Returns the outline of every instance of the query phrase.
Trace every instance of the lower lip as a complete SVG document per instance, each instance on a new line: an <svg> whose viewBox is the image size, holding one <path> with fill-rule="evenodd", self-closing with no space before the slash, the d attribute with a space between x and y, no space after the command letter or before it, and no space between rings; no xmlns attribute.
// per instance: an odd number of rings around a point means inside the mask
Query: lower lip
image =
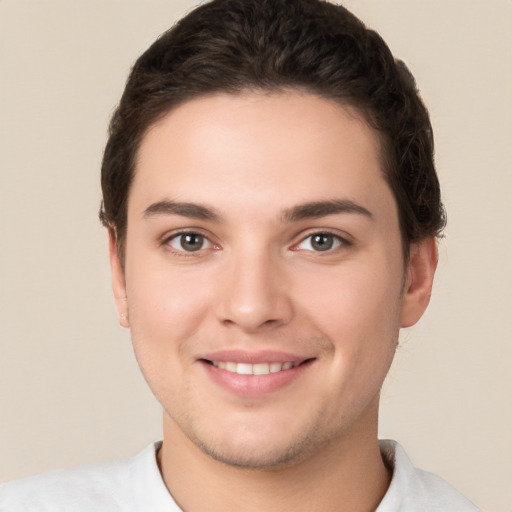
<svg viewBox="0 0 512 512"><path fill-rule="evenodd" d="M256 397L266 395L277 391L287 386L300 377L311 365L313 361L309 360L294 368L264 375L242 375L216 367L204 361L199 361L211 379L218 385L236 395L244 397Z"/></svg>

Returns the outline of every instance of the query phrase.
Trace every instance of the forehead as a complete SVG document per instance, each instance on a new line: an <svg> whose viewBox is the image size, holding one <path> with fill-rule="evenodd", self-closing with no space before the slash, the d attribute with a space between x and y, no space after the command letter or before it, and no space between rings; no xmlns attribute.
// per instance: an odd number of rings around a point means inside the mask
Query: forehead
<svg viewBox="0 0 512 512"><path fill-rule="evenodd" d="M276 94L248 93L237 95L220 94L191 100L174 109L147 131L139 149L129 204L141 211L160 196L174 199L215 204L228 202L246 208L251 204L266 208L279 205L285 208L301 201L326 199L328 195L370 202L378 196L390 196L390 191L383 177L378 134L366 124L356 110L311 94L294 92Z"/></svg>

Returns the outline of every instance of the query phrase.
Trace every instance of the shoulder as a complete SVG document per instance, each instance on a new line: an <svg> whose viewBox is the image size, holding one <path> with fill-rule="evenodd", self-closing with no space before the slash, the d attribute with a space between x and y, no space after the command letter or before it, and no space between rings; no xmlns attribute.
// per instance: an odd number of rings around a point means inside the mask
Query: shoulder
<svg viewBox="0 0 512 512"><path fill-rule="evenodd" d="M480 510L443 479L431 473L415 468L402 447L394 441L385 440L380 442L382 456L386 463L393 471L393 476L389 489L376 512L396 512L400 511L415 512L427 511L432 512L476 512Z"/></svg>
<svg viewBox="0 0 512 512"><path fill-rule="evenodd" d="M5 512L58 512L65 511L82 512L94 510L96 512L112 512L133 510L141 500L140 494L153 485L166 500L170 499L159 476L155 456L156 444L148 447L136 456L110 462L52 471L5 483L0 485L0 511ZM145 475L141 482L140 474Z"/></svg>
<svg viewBox="0 0 512 512"><path fill-rule="evenodd" d="M0 509L7 512L30 511L45 512L67 510L80 511L85 510L112 511L123 510L119 503L130 498L130 489L127 485L131 464L131 459L124 459L115 462L91 465L52 471L2 484L0 488Z"/></svg>

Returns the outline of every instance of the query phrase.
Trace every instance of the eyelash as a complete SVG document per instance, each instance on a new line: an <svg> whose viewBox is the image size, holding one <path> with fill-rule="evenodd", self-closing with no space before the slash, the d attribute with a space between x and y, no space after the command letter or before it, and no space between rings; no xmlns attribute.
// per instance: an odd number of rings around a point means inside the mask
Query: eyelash
<svg viewBox="0 0 512 512"><path fill-rule="evenodd" d="M162 242L162 245L166 246L168 250L182 257L196 257L206 249L218 250L219 246L215 244L205 235L198 231L192 230L183 230L166 237ZM329 254L343 247L349 247L353 244L350 240L332 232L326 230L313 232L305 236L297 243L292 246L291 251L297 251L304 250L308 252L320 254L325 253ZM321 237L319 236L329 237L331 240L331 245L324 250L305 249L301 249L300 246L310 239L309 243L312 248L312 241L314 236ZM200 249L188 251L182 247L183 239L186 235L200 237L204 243L210 244L207 248L201 246ZM180 242L181 248L175 247L170 243L174 241Z"/></svg>
<svg viewBox="0 0 512 512"><path fill-rule="evenodd" d="M194 236L202 239L203 243L207 243L210 245L209 249L218 249L218 247L205 235L198 231L192 230L183 230L166 237L162 242L162 245L166 246L169 250L178 255L184 257L190 257L195 255L195 253L199 253L203 252L207 248L201 247L196 250L188 251L182 248L180 249L172 246L172 242L175 241L183 243L183 237L190 236Z"/></svg>
<svg viewBox="0 0 512 512"><path fill-rule="evenodd" d="M325 253L331 253L335 251L344 247L348 247L352 245L350 241L343 237L337 234L333 233L329 231L315 231L302 238L298 244L295 244L293 250L297 251L301 250L299 246L309 240L309 245L312 246L313 241L314 237L329 237L332 244L323 250L305 249L307 252L311 252L320 254Z"/></svg>

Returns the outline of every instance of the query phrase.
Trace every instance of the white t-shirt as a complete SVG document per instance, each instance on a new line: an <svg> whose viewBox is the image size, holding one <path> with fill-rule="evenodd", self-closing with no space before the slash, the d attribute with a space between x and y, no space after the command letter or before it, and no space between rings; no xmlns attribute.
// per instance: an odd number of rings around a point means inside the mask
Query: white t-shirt
<svg viewBox="0 0 512 512"><path fill-rule="evenodd" d="M154 443L134 457L111 462L53 471L5 483L0 485L0 511L5 512L181 512L164 484L156 462L156 453L162 443ZM414 468L402 447L392 440L380 441L381 452L388 466L393 468L392 484L375 512L479 512L477 508L442 479L430 473Z"/></svg>

